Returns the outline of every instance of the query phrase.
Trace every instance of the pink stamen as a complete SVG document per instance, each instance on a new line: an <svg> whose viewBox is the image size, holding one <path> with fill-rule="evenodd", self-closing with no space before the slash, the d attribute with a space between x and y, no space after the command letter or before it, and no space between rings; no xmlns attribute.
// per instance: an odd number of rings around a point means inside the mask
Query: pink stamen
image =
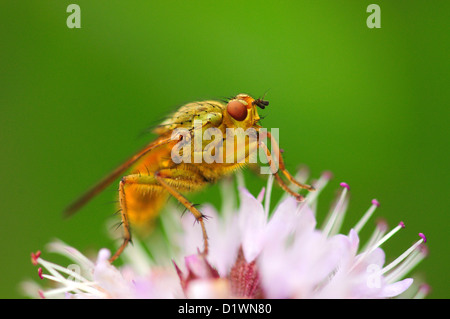
<svg viewBox="0 0 450 319"><path fill-rule="evenodd" d="M357 224L355 225L354 230L358 233L364 226L375 211L379 206L379 204L377 200L375 199L372 200L372 204L370 207Z"/></svg>
<svg viewBox="0 0 450 319"><path fill-rule="evenodd" d="M39 289L38 292L39 296L43 299L46 299L42 290Z"/></svg>
<svg viewBox="0 0 450 319"><path fill-rule="evenodd" d="M350 190L350 187L347 183L343 182L339 184L341 185L340 186L347 189L348 190Z"/></svg>
<svg viewBox="0 0 450 319"><path fill-rule="evenodd" d="M388 228L388 224L386 220L382 218L378 218L376 222L377 228L381 231L386 231Z"/></svg>
<svg viewBox="0 0 450 319"><path fill-rule="evenodd" d="M399 225L403 228L405 228L406 227L404 222L402 221L400 221L398 225Z"/></svg>
<svg viewBox="0 0 450 319"><path fill-rule="evenodd" d="M41 251L37 251L36 253L31 253L31 261L33 265L37 265L38 263L38 258L40 257L41 253Z"/></svg>
<svg viewBox="0 0 450 319"><path fill-rule="evenodd" d="M424 243L428 242L427 241L427 240L426 236L422 233L417 234L422 238Z"/></svg>
<svg viewBox="0 0 450 319"><path fill-rule="evenodd" d="M38 274L40 278L40 279L44 279L43 276L43 272L41 267L39 267L38 270Z"/></svg>
<svg viewBox="0 0 450 319"><path fill-rule="evenodd" d="M429 251L427 246L422 244L422 245L419 246L420 251L424 257L428 256L429 252Z"/></svg>
<svg viewBox="0 0 450 319"><path fill-rule="evenodd" d="M421 292L427 295L429 294L431 290L431 286L428 284L424 283L420 285L419 290Z"/></svg>
<svg viewBox="0 0 450 319"><path fill-rule="evenodd" d="M325 179L329 179L328 180L333 178L333 173L330 171L326 171L322 173L322 175Z"/></svg>

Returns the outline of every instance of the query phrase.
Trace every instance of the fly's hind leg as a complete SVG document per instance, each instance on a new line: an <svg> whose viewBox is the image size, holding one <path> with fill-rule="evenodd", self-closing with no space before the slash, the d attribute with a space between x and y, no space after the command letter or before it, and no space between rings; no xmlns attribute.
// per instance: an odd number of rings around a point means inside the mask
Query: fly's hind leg
<svg viewBox="0 0 450 319"><path fill-rule="evenodd" d="M109 260L111 263L117 259L126 247L132 240L131 229L129 220L128 216L128 212L126 190L126 185L138 184L144 187L153 188L162 188L157 183L156 179L151 175L143 175L135 174L133 175L124 176L121 180L119 184L119 200L122 223L124 231L124 237L123 242L112 257Z"/></svg>
<svg viewBox="0 0 450 319"><path fill-rule="evenodd" d="M132 239L131 237L131 233L130 224L128 218L126 200L125 193L124 180L122 179L119 184L119 202L121 207L120 211L121 215L122 223L124 231L124 240L122 244L115 253L110 259L110 263L117 259L128 244Z"/></svg>
<svg viewBox="0 0 450 319"><path fill-rule="evenodd" d="M204 221L206 217L189 201L177 190L186 190L186 191L198 189L206 184L205 179L196 172L178 169L163 169L153 175L141 175L137 174L124 176L120 182L119 187L119 198L121 209L121 216L124 229L124 238L123 242L114 255L110 259L110 263L117 259L132 239L127 206L126 185L139 185L144 188L166 190L189 210L201 226L204 243L204 249L203 254L206 255L208 251L208 240Z"/></svg>
<svg viewBox="0 0 450 319"><path fill-rule="evenodd" d="M176 169L164 169L155 173L155 177L159 184L163 187L188 210L190 211L201 227L204 244L204 248L202 254L206 256L208 253L208 238L205 225L206 216L201 213L194 205L181 194L180 194L178 190L184 190L188 191L200 188L207 183L203 177L196 173L191 171Z"/></svg>

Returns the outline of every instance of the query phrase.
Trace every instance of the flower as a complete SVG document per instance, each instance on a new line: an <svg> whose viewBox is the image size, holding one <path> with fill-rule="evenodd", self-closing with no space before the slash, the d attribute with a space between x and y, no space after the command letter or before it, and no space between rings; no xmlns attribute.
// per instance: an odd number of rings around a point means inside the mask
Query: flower
<svg viewBox="0 0 450 319"><path fill-rule="evenodd" d="M110 251L106 249L101 249L95 262L91 261L75 249L59 241L48 244L47 250L66 256L75 263L66 268L43 259L40 251L32 254L32 264L44 266L47 275L40 266L37 273L41 279L47 279L57 284L58 288L43 290L31 282L25 282L22 286L27 295L32 297L81 299L96 298L115 298L119 299L132 298L145 298L149 299L164 298L173 298L182 295L178 280L173 271L168 271L156 267L152 268L146 264L146 276L141 276L138 271L126 266L119 270L109 263ZM135 266L139 264L141 256L133 251L132 255L137 258Z"/></svg>
<svg viewBox="0 0 450 319"><path fill-rule="evenodd" d="M365 245L360 244L359 233L380 204L375 199L357 224L346 234L339 233L347 209L349 186L345 183L340 184L342 189L322 227L317 227L316 214L317 198L330 179L332 174L326 172L313 184L318 191L307 194L305 202L299 203L292 197L285 196L280 200L272 214L269 215L273 177L269 177L267 186L255 197L245 188L243 178L238 174L239 208L236 208L235 189L227 180L222 185L224 203L220 215L212 205L205 205L201 211L208 216L209 253L206 257L198 253L202 243L201 231L192 225L192 220L183 217L181 229L176 228L179 211L172 209L161 217L167 240L164 248L149 245L153 258L146 253L141 242L137 241L122 254L126 264L118 269L107 261L111 253L105 249L100 250L95 264L76 250L59 242L52 243L48 250L67 255L80 267L77 272L43 260L40 253L32 254L32 262L46 268L47 275L40 267L37 271L41 279L48 279L59 284L57 288L39 291L40 297L93 298L385 298L398 297L412 286L413 278L403 278L428 254L425 247L426 237L421 233L414 244L390 263L385 264L385 254L381 246L406 226L402 221L389 232L385 221L378 222L372 235ZM430 289L426 284L417 289L416 297L425 297ZM26 291L31 290L29 283Z"/></svg>

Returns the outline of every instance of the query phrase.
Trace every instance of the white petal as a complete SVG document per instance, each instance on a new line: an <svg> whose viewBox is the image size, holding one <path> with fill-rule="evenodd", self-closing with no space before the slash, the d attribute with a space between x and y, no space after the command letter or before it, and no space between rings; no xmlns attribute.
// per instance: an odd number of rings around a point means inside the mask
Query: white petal
<svg viewBox="0 0 450 319"><path fill-rule="evenodd" d="M222 221L222 227L216 229L214 235L208 227L208 234L211 233L210 248L208 257L208 261L216 268L220 276L225 277L235 262L241 242L240 237L239 228L235 226L237 225L238 216L236 215L230 215L226 220Z"/></svg>
<svg viewBox="0 0 450 319"><path fill-rule="evenodd" d="M112 298L133 298L130 283L125 280L118 269L117 269L109 263L110 252L106 249L101 249L98 255L97 261L93 275L94 279L101 288Z"/></svg>
<svg viewBox="0 0 450 319"><path fill-rule="evenodd" d="M296 226L295 224L296 232L299 233L309 233L313 231L315 229L316 225L315 213L311 208L305 201L304 203L300 204L296 212L297 217Z"/></svg>
<svg viewBox="0 0 450 319"><path fill-rule="evenodd" d="M273 214L270 220L267 225L266 234L266 241L269 240L270 241L274 239L279 240L283 240L291 233L295 226L298 218L300 218L296 214L297 207L297 203L295 199L290 196L281 202Z"/></svg>
<svg viewBox="0 0 450 319"><path fill-rule="evenodd" d="M381 297L393 297L397 296L405 291L410 287L413 282L413 278L407 278L405 279L397 282L386 286L383 288L380 294Z"/></svg>
<svg viewBox="0 0 450 319"><path fill-rule="evenodd" d="M241 202L239 214L239 227L241 235L242 247L246 261L250 262L254 260L261 250L264 240L264 232L266 227L267 221L262 204L247 191L246 189L240 188L240 196Z"/></svg>
<svg viewBox="0 0 450 319"><path fill-rule="evenodd" d="M351 244L351 248L354 255L356 255L357 249L358 251L359 242L359 238L357 232L353 229L351 229L349 233L348 239L349 238Z"/></svg>
<svg viewBox="0 0 450 319"><path fill-rule="evenodd" d="M378 247L377 249L376 249L371 253L367 256L365 258L365 263L367 264L371 264L379 266L380 268L384 265L385 261L385 255L384 250Z"/></svg>
<svg viewBox="0 0 450 319"><path fill-rule="evenodd" d="M181 220L183 228L183 232L182 236L178 237L178 243L182 249L183 254L184 256L196 254L203 249L203 238L201 226L195 219L189 211L186 211ZM213 236L214 238L215 232L213 229L217 229L219 221L218 214L214 207L210 205L205 205L200 208L202 213L210 218L205 221L205 224L208 231L208 236Z"/></svg>

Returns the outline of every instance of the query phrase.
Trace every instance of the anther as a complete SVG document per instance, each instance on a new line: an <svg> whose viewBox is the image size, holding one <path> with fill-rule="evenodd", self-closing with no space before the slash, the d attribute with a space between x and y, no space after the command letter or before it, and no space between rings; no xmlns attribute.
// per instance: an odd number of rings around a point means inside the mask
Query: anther
<svg viewBox="0 0 450 319"><path fill-rule="evenodd" d="M40 257L41 253L41 251L37 251L36 253L31 253L31 261L33 265L37 265L38 263L38 258Z"/></svg>
<svg viewBox="0 0 450 319"><path fill-rule="evenodd" d="M343 182L339 184L341 185L340 186L347 189L348 190L350 190L350 187L347 183Z"/></svg>
<svg viewBox="0 0 450 319"><path fill-rule="evenodd" d="M423 239L423 243L426 243L427 241L427 240L426 236L422 233L417 234Z"/></svg>
<svg viewBox="0 0 450 319"><path fill-rule="evenodd" d="M361 230L366 223L373 214L377 207L379 207L379 204L377 200L375 199L373 199L371 203L372 203L371 207L370 207L360 220L355 226L354 229L358 234L360 230Z"/></svg>
<svg viewBox="0 0 450 319"><path fill-rule="evenodd" d="M47 299L46 298L44 295L43 291L39 289L38 292L39 296L43 299Z"/></svg>

